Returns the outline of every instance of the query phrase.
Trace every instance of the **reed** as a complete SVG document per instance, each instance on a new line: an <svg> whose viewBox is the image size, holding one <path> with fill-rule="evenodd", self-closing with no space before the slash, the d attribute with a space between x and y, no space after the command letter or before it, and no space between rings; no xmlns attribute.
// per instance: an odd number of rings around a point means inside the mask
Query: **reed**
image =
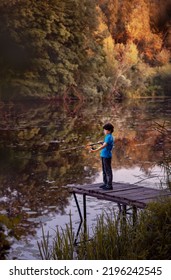
<svg viewBox="0 0 171 280"><path fill-rule="evenodd" d="M71 259L96 259L100 260L103 259L112 260L116 259L120 260L127 259L170 259L171 245L171 237L170 233L171 229L171 200L167 198L156 202L150 203L148 207L139 213L136 226L132 224L130 218L125 218L123 215L117 216L114 211L106 212L97 218L97 224L92 228L93 236L91 239L89 232L80 234L80 241L75 247L74 245L75 235L73 229L71 217L69 225L66 225L66 228L61 230L57 227L56 235L52 247L49 246L49 235L45 236L43 231L43 240L38 244L41 257L43 259L64 260Z"/></svg>

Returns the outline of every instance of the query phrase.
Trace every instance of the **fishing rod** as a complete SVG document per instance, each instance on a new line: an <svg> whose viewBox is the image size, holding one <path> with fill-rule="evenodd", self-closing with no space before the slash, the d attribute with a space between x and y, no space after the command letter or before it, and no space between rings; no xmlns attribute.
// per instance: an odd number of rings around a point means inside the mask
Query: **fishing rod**
<svg viewBox="0 0 171 280"><path fill-rule="evenodd" d="M69 148L58 150L58 152L62 152L75 150L80 149L91 147L93 147L93 146L101 144L101 146L104 142L103 141L99 141L99 142L87 144L85 145L77 146L70 148ZM29 158L29 157L18 157L17 155L17 159L18 158L31 159L30 158L35 157L47 154L50 154L54 152L54 150L50 151L49 151L41 153L31 155L31 157Z"/></svg>
<svg viewBox="0 0 171 280"><path fill-rule="evenodd" d="M65 149L59 150L59 152L63 152L73 150L85 148L89 147L93 147L93 146L101 144L101 146L104 142L103 141L99 141L99 142L89 144L80 146L76 146L71 148L67 148Z"/></svg>

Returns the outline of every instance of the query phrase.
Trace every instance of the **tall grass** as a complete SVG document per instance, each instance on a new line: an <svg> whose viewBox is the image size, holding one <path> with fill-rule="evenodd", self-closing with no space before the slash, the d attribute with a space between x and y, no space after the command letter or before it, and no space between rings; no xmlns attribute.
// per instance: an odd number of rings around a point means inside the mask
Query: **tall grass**
<svg viewBox="0 0 171 280"><path fill-rule="evenodd" d="M162 159L159 163L159 164L163 169L164 173L164 177L167 188L171 190L171 153L170 148L171 138L169 126L169 123L164 122L163 124L158 124L160 123L155 122L155 127L153 128L159 132L159 135L160 139L163 143L163 155Z"/></svg>
<svg viewBox="0 0 171 280"><path fill-rule="evenodd" d="M136 226L131 222L130 218L125 220L124 216L117 217L113 212L112 215L107 213L102 214L97 220L96 224L93 228L93 237L91 240L88 231L87 233L85 242L85 235L83 232L80 236L80 243L74 246L75 235L73 231L72 222L70 218L70 224L66 226L66 229L61 231L58 228L56 234L52 247L48 246L49 242L48 241L49 237L45 238L44 236L43 241L39 244L39 248L42 259L100 259L145 259L170 259L171 245L171 199L167 198L154 203L150 203L144 211L139 212L137 220Z"/></svg>

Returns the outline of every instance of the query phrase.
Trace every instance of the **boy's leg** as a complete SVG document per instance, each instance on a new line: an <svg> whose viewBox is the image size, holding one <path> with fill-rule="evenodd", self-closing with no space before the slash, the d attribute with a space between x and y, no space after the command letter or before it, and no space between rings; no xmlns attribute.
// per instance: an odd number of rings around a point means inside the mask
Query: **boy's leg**
<svg viewBox="0 0 171 280"><path fill-rule="evenodd" d="M106 188L111 189L112 189L113 174L112 173L111 162L112 158L104 158L103 163L106 176L106 180L107 184Z"/></svg>
<svg viewBox="0 0 171 280"><path fill-rule="evenodd" d="M103 176L103 180L104 186L107 185L107 178L106 174L107 176L106 172L105 163L105 158L102 157L101 160L102 158L102 168Z"/></svg>

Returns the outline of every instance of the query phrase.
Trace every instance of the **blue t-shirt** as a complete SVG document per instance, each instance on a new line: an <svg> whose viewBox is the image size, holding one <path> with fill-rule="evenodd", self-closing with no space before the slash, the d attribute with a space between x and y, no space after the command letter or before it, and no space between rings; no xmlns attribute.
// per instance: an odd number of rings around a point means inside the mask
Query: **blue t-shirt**
<svg viewBox="0 0 171 280"><path fill-rule="evenodd" d="M100 155L102 157L107 158L111 158L112 156L112 151L114 144L114 138L111 133L110 133L106 135L104 139L104 142L107 143L107 146L101 150Z"/></svg>

